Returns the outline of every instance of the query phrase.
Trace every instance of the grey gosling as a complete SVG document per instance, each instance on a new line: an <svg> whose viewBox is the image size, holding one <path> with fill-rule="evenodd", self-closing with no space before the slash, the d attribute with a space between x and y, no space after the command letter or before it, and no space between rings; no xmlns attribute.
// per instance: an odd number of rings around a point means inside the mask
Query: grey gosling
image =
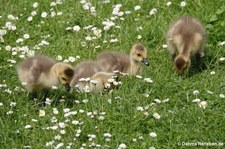
<svg viewBox="0 0 225 149"><path fill-rule="evenodd" d="M146 64L144 65L149 66L149 63L147 59L147 49L141 44L135 44L131 49L129 55L123 52L119 52L113 51L115 52L110 52L108 51L100 53L97 57L97 60L100 65L103 66L105 71L108 72L118 71L123 73L127 73L130 75L135 75L140 71L141 63Z"/></svg>
<svg viewBox="0 0 225 149"><path fill-rule="evenodd" d="M196 59L198 69L200 69L200 63L201 55L204 55L203 50L205 39L206 33L204 28L202 24L196 19L189 16L183 16L171 24L171 25L167 34L167 41L168 49L173 58L176 71L180 74L187 72L191 64L191 57L195 55Z"/></svg>
<svg viewBox="0 0 225 149"><path fill-rule="evenodd" d="M46 98L48 91L52 86L56 86L60 82L64 85L67 91L71 90L70 89L70 81L71 81L74 74L74 72L72 68L69 64L61 63L56 63L55 61L48 57L44 56L34 56L26 59L18 65L17 70L19 79L21 83L25 85L26 90L31 93L32 93L32 98L36 98L38 92L43 90L46 91L45 97L43 98Z"/></svg>

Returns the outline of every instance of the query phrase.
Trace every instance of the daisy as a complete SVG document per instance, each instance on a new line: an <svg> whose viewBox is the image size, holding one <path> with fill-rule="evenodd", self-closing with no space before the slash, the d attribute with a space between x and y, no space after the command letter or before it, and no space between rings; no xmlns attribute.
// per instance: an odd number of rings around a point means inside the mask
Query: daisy
<svg viewBox="0 0 225 149"><path fill-rule="evenodd" d="M46 18L47 16L47 12L42 12L41 16L42 18Z"/></svg>
<svg viewBox="0 0 225 149"><path fill-rule="evenodd" d="M136 11L141 9L141 6L138 5L134 7L135 12Z"/></svg>
<svg viewBox="0 0 225 149"><path fill-rule="evenodd" d="M156 119L160 119L161 117L158 113L154 112L156 113L153 113L153 117Z"/></svg>
<svg viewBox="0 0 225 149"><path fill-rule="evenodd" d="M30 38L29 34L24 34L23 37L25 39L29 39Z"/></svg>
<svg viewBox="0 0 225 149"><path fill-rule="evenodd" d="M41 117L45 116L45 111L43 110L39 110L39 117Z"/></svg>
<svg viewBox="0 0 225 149"><path fill-rule="evenodd" d="M36 16L37 14L37 12L36 11L32 11L31 14L31 16Z"/></svg>
<svg viewBox="0 0 225 149"><path fill-rule="evenodd" d="M185 7L186 6L186 2L184 1L183 0L180 4L181 7Z"/></svg>
<svg viewBox="0 0 225 149"><path fill-rule="evenodd" d="M123 149L127 148L126 144L122 143L121 143L118 148L119 149Z"/></svg>
<svg viewBox="0 0 225 149"><path fill-rule="evenodd" d="M206 109L207 105L207 102L206 101L203 101L199 102L199 107L203 109Z"/></svg>
<svg viewBox="0 0 225 149"><path fill-rule="evenodd" d="M71 62L75 62L76 58L75 60L75 57L71 56L69 56L68 60Z"/></svg>
<svg viewBox="0 0 225 149"><path fill-rule="evenodd" d="M198 90L194 90L193 93L193 95L198 95L199 93L199 91Z"/></svg>
<svg viewBox="0 0 225 149"><path fill-rule="evenodd" d="M149 132L150 137L155 138L157 137L157 134L155 132L151 132L150 134Z"/></svg>
<svg viewBox="0 0 225 149"><path fill-rule="evenodd" d="M39 2L34 2L33 4L33 8L37 8L39 4L37 3Z"/></svg>
<svg viewBox="0 0 225 149"><path fill-rule="evenodd" d="M73 27L73 30L77 32L80 31L80 26L76 25Z"/></svg>
<svg viewBox="0 0 225 149"><path fill-rule="evenodd" d="M218 95L221 97L219 98L225 98L225 95L223 94Z"/></svg>
<svg viewBox="0 0 225 149"><path fill-rule="evenodd" d="M222 61L225 61L225 57L222 57L218 60Z"/></svg>
<svg viewBox="0 0 225 149"><path fill-rule="evenodd" d="M63 59L61 55L58 55L56 58L56 60L61 61Z"/></svg>
<svg viewBox="0 0 225 149"><path fill-rule="evenodd" d="M27 19L28 22L31 22L33 19L32 15L31 17L30 15Z"/></svg>
<svg viewBox="0 0 225 149"><path fill-rule="evenodd" d="M28 129L32 127L33 126L29 125L27 125L23 128Z"/></svg>
<svg viewBox="0 0 225 149"><path fill-rule="evenodd" d="M157 9L155 8L154 8L150 10L149 15L155 15L157 13Z"/></svg>
<svg viewBox="0 0 225 149"><path fill-rule="evenodd" d="M168 1L166 5L169 6L173 3L170 1L169 2Z"/></svg>

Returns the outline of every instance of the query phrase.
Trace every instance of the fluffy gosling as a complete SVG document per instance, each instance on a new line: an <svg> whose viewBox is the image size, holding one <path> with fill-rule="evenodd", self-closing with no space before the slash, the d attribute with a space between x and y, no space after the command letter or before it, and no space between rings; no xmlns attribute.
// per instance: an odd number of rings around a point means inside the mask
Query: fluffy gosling
<svg viewBox="0 0 225 149"><path fill-rule="evenodd" d="M18 65L17 69L19 80L24 84L27 91L31 93L32 93L32 98L36 98L38 92L43 90L47 91L46 92L44 99L46 98L49 89L53 86L55 86L60 82L64 85L67 91L71 90L70 89L70 85L69 84L72 79L74 72L71 66L67 64L61 63L56 63L55 61L48 57L44 56L34 56L26 59Z"/></svg>
<svg viewBox="0 0 225 149"><path fill-rule="evenodd" d="M188 70L191 64L191 57L195 55L197 63L197 66L200 70L200 63L201 55L204 54L203 51L206 33L204 28L202 24L196 19L189 16L184 16L172 23L167 34L167 41L168 49L173 58L175 67L177 72L181 74Z"/></svg>
<svg viewBox="0 0 225 149"><path fill-rule="evenodd" d="M149 66L149 63L147 59L147 49L141 44L134 44L130 51L130 55L127 54L122 52L104 52L100 53L97 57L97 60L100 65L104 67L104 70L108 72L119 71L124 73L128 73L130 75L136 75L140 70L140 65L141 62L147 66Z"/></svg>

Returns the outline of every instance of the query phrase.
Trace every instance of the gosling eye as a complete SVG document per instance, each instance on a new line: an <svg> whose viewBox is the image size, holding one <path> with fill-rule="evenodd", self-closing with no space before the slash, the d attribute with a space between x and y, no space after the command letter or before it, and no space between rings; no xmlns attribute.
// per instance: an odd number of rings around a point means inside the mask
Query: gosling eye
<svg viewBox="0 0 225 149"><path fill-rule="evenodd" d="M142 56L140 55L142 54L137 54L138 57Z"/></svg>
<svg viewBox="0 0 225 149"><path fill-rule="evenodd" d="M66 78L63 77L62 80L66 81Z"/></svg>

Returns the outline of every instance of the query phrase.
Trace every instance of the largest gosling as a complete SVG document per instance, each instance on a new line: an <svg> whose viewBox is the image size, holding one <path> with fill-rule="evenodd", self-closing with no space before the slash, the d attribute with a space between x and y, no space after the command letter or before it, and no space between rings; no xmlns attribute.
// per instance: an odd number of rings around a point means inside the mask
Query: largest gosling
<svg viewBox="0 0 225 149"><path fill-rule="evenodd" d="M183 72L187 71L191 64L191 57L195 55L196 56L197 64L198 69L200 69L200 59L202 54L204 54L203 51L206 33L204 28L202 24L196 19L189 16L186 16L182 17L177 20L171 25L167 34L167 41L168 49L174 60L174 64L177 72L180 74L185 73Z"/></svg>
<svg viewBox="0 0 225 149"><path fill-rule="evenodd" d="M70 81L71 81L74 74L74 72L71 66L67 64L63 63L56 63L55 61L48 57L44 56L34 56L26 59L18 65L17 71L20 80L24 85L25 83L25 87L28 92L32 93L32 98L36 98L38 92L43 90L46 91L45 97L43 98L46 98L49 89L53 86L55 86L60 82L64 85L67 91L71 90L70 89Z"/></svg>
<svg viewBox="0 0 225 149"><path fill-rule="evenodd" d="M147 59L147 49L141 44L135 44L131 49L129 55L125 53L121 52L103 52L98 55L97 58L98 63L102 65L100 66L103 66L105 71L108 72L119 71L124 73L128 73L130 75L135 75L140 71L141 63L146 64L144 65L149 66L149 63Z"/></svg>

